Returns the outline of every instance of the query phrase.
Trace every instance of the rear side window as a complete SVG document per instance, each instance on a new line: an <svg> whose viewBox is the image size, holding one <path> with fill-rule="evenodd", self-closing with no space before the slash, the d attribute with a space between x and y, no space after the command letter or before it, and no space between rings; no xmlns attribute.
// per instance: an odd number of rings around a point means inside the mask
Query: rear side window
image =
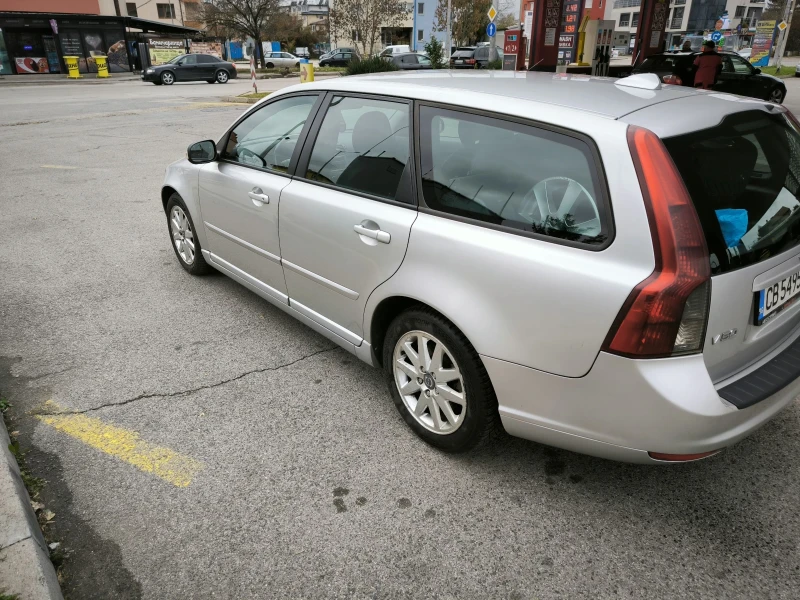
<svg viewBox="0 0 800 600"><path fill-rule="evenodd" d="M423 106L420 110L422 188L425 203L431 209L496 225L570 241L599 245L608 239L606 211L600 192L601 188L592 153L587 143L567 135L487 117Z"/></svg>
<svg viewBox="0 0 800 600"><path fill-rule="evenodd" d="M197 55L197 59L199 63L205 63L207 64L219 62L219 61L220 60L213 56L209 55Z"/></svg>
<svg viewBox="0 0 800 600"><path fill-rule="evenodd" d="M797 246L800 241L800 133L792 122L781 114L768 114L762 111L749 111L727 116L718 126L664 140L692 198L704 231L711 257L712 274L722 273L760 262Z"/></svg>
<svg viewBox="0 0 800 600"><path fill-rule="evenodd" d="M337 96L333 98L322 122L311 155L306 175L308 179L383 198L394 200L410 155L409 128L409 104L403 103L352 97Z"/></svg>

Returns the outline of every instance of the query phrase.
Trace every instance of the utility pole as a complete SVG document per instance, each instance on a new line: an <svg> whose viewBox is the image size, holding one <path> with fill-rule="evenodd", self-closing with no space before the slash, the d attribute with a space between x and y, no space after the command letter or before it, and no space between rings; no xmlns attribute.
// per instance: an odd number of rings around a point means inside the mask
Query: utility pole
<svg viewBox="0 0 800 600"><path fill-rule="evenodd" d="M452 52L451 33L451 0L448 0L447 7L447 23L446 44L446 59L449 68L450 61L450 57Z"/></svg>
<svg viewBox="0 0 800 600"><path fill-rule="evenodd" d="M781 63L789 33L791 26L792 18L795 4L795 0L787 0L787 9L783 19L787 23L787 27L780 33L778 44L774 58L773 63L776 68L776 73L780 72Z"/></svg>

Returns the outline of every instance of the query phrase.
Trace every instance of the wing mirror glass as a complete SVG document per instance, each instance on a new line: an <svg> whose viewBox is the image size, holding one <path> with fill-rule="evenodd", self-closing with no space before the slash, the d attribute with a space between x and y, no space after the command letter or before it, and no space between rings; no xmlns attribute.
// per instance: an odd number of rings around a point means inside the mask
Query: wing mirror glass
<svg viewBox="0 0 800 600"><path fill-rule="evenodd" d="M200 141L189 146L187 154L189 161L194 164L202 164L212 162L217 158L216 144L211 140Z"/></svg>
<svg viewBox="0 0 800 600"><path fill-rule="evenodd" d="M761 69L759 68L755 68L755 74L761 74Z"/></svg>

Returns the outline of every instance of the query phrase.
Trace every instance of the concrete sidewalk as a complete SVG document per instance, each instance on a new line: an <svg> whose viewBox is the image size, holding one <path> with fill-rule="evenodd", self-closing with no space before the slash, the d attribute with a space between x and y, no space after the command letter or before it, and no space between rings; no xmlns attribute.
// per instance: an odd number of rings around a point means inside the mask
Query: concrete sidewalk
<svg viewBox="0 0 800 600"><path fill-rule="evenodd" d="M5 425L0 416L0 441L2 456L0 460L0 594L18 595L21 600L48 600L63 599L58 580L47 547L21 476L18 464L9 448L10 440Z"/></svg>
<svg viewBox="0 0 800 600"><path fill-rule="evenodd" d="M6 75L0 77L0 85L41 85L71 83L72 84L106 84L127 81L132 81L141 79L139 74L127 73L116 73L107 78L97 78L95 74L83 74L83 77L79 79L69 79L66 74Z"/></svg>

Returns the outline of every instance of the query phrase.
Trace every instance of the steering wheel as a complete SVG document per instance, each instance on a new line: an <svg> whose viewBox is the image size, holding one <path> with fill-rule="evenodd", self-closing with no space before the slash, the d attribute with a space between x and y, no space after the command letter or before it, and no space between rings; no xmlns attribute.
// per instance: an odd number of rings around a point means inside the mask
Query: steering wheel
<svg viewBox="0 0 800 600"><path fill-rule="evenodd" d="M257 154L246 148L238 148L238 157L240 162L262 168L266 166L266 163L262 157Z"/></svg>
<svg viewBox="0 0 800 600"><path fill-rule="evenodd" d="M539 223L544 225L549 218L557 219L566 223L567 217L572 215L573 207L577 204L587 204L592 208L593 217L585 221L572 223L579 234L590 237L594 237L600 234L602 229L600 217L596 203L591 195L582 184L571 178L562 176L555 176L544 179L536 184L526 196L527 210L521 211L521 215L536 223L535 212L539 213ZM551 185L558 181L559 185ZM531 192L535 198L530 198Z"/></svg>

